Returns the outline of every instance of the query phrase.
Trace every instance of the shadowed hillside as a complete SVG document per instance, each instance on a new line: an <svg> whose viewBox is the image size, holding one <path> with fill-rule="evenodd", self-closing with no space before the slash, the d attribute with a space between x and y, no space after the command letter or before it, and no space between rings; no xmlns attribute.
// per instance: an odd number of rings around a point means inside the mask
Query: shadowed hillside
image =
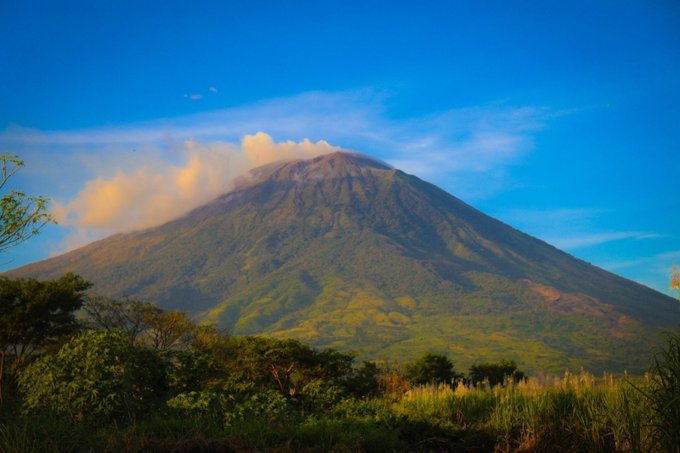
<svg viewBox="0 0 680 453"><path fill-rule="evenodd" d="M275 163L252 171L236 189L174 221L144 231L117 235L57 257L11 271L9 275L53 278L71 270L94 282L97 293L118 297L125 295L157 302L162 308L186 310L201 320L230 327L235 334L265 334L302 339L316 346L358 350L364 357L406 359L428 350L445 352L464 367L477 360L515 359L523 369L559 371L584 367L591 371L640 371L646 367L648 354L662 330L676 327L680 321L680 308L674 299L593 266L487 216L431 184L363 156L350 153L335 153L310 160Z"/></svg>

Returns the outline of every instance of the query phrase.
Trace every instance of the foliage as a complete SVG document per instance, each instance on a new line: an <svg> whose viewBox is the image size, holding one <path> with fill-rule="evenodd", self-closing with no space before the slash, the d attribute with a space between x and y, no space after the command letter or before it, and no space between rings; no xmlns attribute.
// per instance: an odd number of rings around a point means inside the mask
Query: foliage
<svg viewBox="0 0 680 453"><path fill-rule="evenodd" d="M74 314L82 305L85 290L90 287L90 283L72 274L67 274L57 280L41 281L33 279L10 279L0 275L0 402L2 400L4 376L9 375L10 381L14 381L17 374L30 355L39 350L55 344L58 340L71 333L78 327Z"/></svg>
<svg viewBox="0 0 680 453"><path fill-rule="evenodd" d="M677 398L680 339L671 335L666 346L656 357L653 373L644 378L597 378L586 373L556 377L509 379L506 385L480 386L471 383L481 378L492 382L508 375L518 376L515 362L480 363L466 382L460 379L445 355L428 354L407 365L403 376L393 367L367 362L354 367L353 355L331 350L318 351L299 341L259 337L229 337L212 326L192 326L192 339L181 347L162 348L150 341L131 342L129 332L113 328L81 331L57 351L46 350L19 374L20 399L0 407L0 451L356 451L619 451L624 452L677 451Z"/></svg>
<svg viewBox="0 0 680 453"><path fill-rule="evenodd" d="M164 312L159 309L157 310L150 310L144 319L149 327L147 331L148 338L152 347L157 350L165 351L170 349L188 346L193 339L195 324L189 319L187 314L174 310L170 312Z"/></svg>
<svg viewBox="0 0 680 453"><path fill-rule="evenodd" d="M226 370L216 361L214 356L193 350L178 350L165 355L169 363L167 374L167 380L169 389L172 394L184 393L192 391L198 391L210 387L212 383L224 379L227 375Z"/></svg>
<svg viewBox="0 0 680 453"><path fill-rule="evenodd" d="M457 375L454 373L453 364L445 355L428 353L408 364L406 367L405 377L412 383L416 385L435 384L440 383L451 384Z"/></svg>
<svg viewBox="0 0 680 453"><path fill-rule="evenodd" d="M104 421L88 427L89 435L78 424L64 425L59 418L42 418L41 414L3 418L0 422L0 451L12 451L11 445L37 446L36 451L72 451L73 439L77 439L79 450L112 451L205 451L210 446L227 451L497 451L616 451L620 452L675 451L656 444L655 433L658 427L643 422L651 415L649 401L629 384L630 379L596 378L586 374L574 375L568 374L561 378L540 381L531 378L518 384L492 388L435 386L415 387L397 400L379 398L358 400L344 397L329 411L300 414L298 407L277 391L257 391L254 386L234 383L222 389L178 395L168 401L169 411L149 412L132 424L112 424ZM651 381L636 378L635 385L647 391Z"/></svg>
<svg viewBox="0 0 680 453"><path fill-rule="evenodd" d="M180 393L167 400L167 405L176 413L206 422L218 423L223 427L228 426L255 418L265 419L272 422L288 415L290 408L289 399L272 389L259 389L253 383L236 380L226 375L222 380L215 381L202 389Z"/></svg>
<svg viewBox="0 0 680 453"><path fill-rule="evenodd" d="M379 395L380 391L380 384L381 370L376 363L368 361L364 361L361 366L355 368L355 370L345 384L351 394L356 397L374 397Z"/></svg>
<svg viewBox="0 0 680 453"><path fill-rule="evenodd" d="M383 366L378 375L378 381L381 394L388 398L398 399L411 388L411 384L404 376L401 369L397 369L394 365L386 365L388 366Z"/></svg>
<svg viewBox="0 0 680 453"><path fill-rule="evenodd" d="M0 197L0 252L19 244L36 234L45 225L53 220L52 216L48 213L47 208L48 198L41 196L28 196L23 191L12 190ZM16 154L5 153L0 156L1 172L0 177L0 191L4 188L10 178L25 164Z"/></svg>
<svg viewBox="0 0 680 453"><path fill-rule="evenodd" d="M86 316L84 323L90 328L101 329L120 329L128 335L130 343L136 345L140 343L142 334L148 329L146 319L150 311L158 309L151 304L128 298L120 300L96 295L89 295L83 305L83 310Z"/></svg>
<svg viewBox="0 0 680 453"><path fill-rule="evenodd" d="M525 378L525 374L517 369L517 364L513 361L502 360L498 362L486 362L473 365L470 369L469 376L472 384L475 385L482 383L487 383L491 386L499 385L511 381L516 383Z"/></svg>
<svg viewBox="0 0 680 453"><path fill-rule="evenodd" d="M319 352L313 350L310 346L295 340L284 340L262 337L241 337L234 340L232 344L233 360L229 367L240 373L243 378L269 388L278 390L282 395L291 396L299 396L306 385L316 380L336 381L341 385L352 375L353 355L330 350Z"/></svg>
<svg viewBox="0 0 680 453"><path fill-rule="evenodd" d="M83 307L87 317L86 324L93 328L122 329L128 336L131 344L142 345L148 345L157 350L163 351L186 346L193 341L196 328L195 324L188 318L187 314L177 311L166 312L152 304L128 298L120 300L98 296L90 296Z"/></svg>
<svg viewBox="0 0 680 453"><path fill-rule="evenodd" d="M646 398L658 384L656 377L615 379L608 375L599 380L585 373L557 378L529 378L503 386L435 385L413 386L403 394L380 394L371 398L356 398L348 391L360 368L347 372L330 353L306 352L307 346L268 339L229 339L232 356L230 368L205 352L190 348L162 354L152 349L133 347L121 330L86 331L55 354L38 359L20 375L26 414L0 418L0 451L14 451L7 446L18 445L28 451L72 451L67 440L78 439L79 450L112 451L203 451L212 449L230 451L497 451L675 451L672 444L659 442L663 427L647 420L659 421L653 400ZM294 398L282 391L266 370L254 371L272 361L240 356L246 352L288 351L288 359L297 358L295 369L301 373ZM127 372L137 366L152 370L166 370L171 389L167 392L162 377L140 379ZM56 412L77 423L66 425L42 416ZM326 360L333 365L321 372L316 368ZM369 364L370 375L385 372ZM123 392L121 383L137 382ZM141 360L135 355L141 351L151 355ZM170 360L163 367L158 355ZM154 391L140 396L141 388ZM119 398L129 394L125 403ZM238 369L245 364L254 368Z"/></svg>
<svg viewBox="0 0 680 453"><path fill-rule="evenodd" d="M157 396L164 391L164 367L158 355L152 351L131 346L125 333L119 330L86 330L64 345L55 355L44 355L28 366L19 376L19 387L24 399L24 406L28 412L46 411L53 414L64 415L75 421L98 419L129 418L149 409Z"/></svg>

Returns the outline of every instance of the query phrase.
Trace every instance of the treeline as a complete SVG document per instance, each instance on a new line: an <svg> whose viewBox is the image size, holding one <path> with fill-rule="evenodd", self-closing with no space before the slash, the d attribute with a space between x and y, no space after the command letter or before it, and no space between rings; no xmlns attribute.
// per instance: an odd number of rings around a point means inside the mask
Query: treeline
<svg viewBox="0 0 680 453"><path fill-rule="evenodd" d="M46 281L0 278L2 362L5 366L2 380L18 390L26 408L63 412L78 420L94 416L132 416L135 408L145 411L160 398L171 401L170 405L184 404L202 391L217 395L226 386L237 386L242 397L250 393L278 393L280 397L297 400L306 407L327 406L349 396L358 398L403 392L413 385L470 383L496 385L508 379L518 380L524 378L514 362L482 363L472 367L468 376L457 373L451 361L442 354L427 354L403 367L380 367L374 362L355 363L355 355L331 350L317 351L297 340L260 337L233 337L212 325L197 325L184 313L177 311L166 312L152 304L130 299L117 300L85 294L91 285L78 276L70 274L56 280ZM107 400L108 413L96 399ZM79 403L69 401L68 395L76 395ZM92 407L81 406L87 400Z"/></svg>
<svg viewBox="0 0 680 453"><path fill-rule="evenodd" d="M356 362L353 354L330 350L318 351L296 340L259 337L234 337L212 325L197 325L180 311L164 311L153 305L130 299L118 300L86 295L91 284L72 274L50 281L0 278L0 396L0 451L263 451L495 451L650 451L680 446L680 337L670 336L667 347L656 359L654 373L645 379L596 381L584 376L541 385L518 370L515 362L478 363L465 375L458 373L447 356L429 353L403 366Z"/></svg>

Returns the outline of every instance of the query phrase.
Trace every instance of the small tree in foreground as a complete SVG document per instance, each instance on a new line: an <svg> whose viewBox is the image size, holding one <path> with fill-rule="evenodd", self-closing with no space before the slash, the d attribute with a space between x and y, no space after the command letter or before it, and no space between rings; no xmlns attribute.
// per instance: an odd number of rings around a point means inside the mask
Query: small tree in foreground
<svg viewBox="0 0 680 453"><path fill-rule="evenodd" d="M156 351L132 346L126 334L120 330L86 330L64 345L57 353L44 355L28 366L19 376L19 389L24 398L24 408L30 412L45 412L66 416L75 421L121 418L128 418L147 410L165 390L165 374L164 365Z"/></svg>

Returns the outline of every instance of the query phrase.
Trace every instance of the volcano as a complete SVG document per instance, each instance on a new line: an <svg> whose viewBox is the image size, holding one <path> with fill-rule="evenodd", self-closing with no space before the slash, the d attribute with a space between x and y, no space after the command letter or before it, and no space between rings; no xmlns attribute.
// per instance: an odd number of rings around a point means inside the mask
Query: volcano
<svg viewBox="0 0 680 453"><path fill-rule="evenodd" d="M428 351L448 354L460 370L475 362L513 358L523 370L556 372L584 368L593 372L641 372L649 363L650 354L664 330L676 328L680 322L680 309L674 299L584 262L488 216L433 185L364 155L340 151L312 159L280 162L255 169L239 181L234 190L166 224L141 231L116 235L59 256L8 272L13 277L54 278L71 271L93 282L96 293L113 297L127 296L153 302L163 308L187 311L198 320L228 328L235 335L265 335L296 338L323 347L357 351L361 358L405 360Z"/></svg>

